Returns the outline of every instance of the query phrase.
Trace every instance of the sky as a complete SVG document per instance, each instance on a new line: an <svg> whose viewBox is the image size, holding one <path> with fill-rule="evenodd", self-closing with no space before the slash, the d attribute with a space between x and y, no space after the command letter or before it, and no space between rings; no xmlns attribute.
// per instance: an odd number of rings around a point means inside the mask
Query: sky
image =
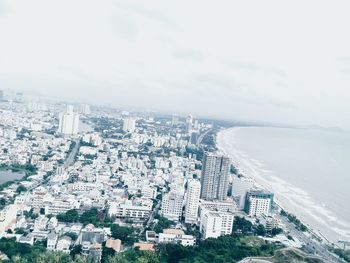
<svg viewBox="0 0 350 263"><path fill-rule="evenodd" d="M350 66L349 1L278 0L274 1L226 0L213 1L205 0L170 1L160 0L56 0L0 0L0 89L20 91L27 93L98 104L149 109L225 119L257 121L307 125L312 124L350 129Z"/></svg>

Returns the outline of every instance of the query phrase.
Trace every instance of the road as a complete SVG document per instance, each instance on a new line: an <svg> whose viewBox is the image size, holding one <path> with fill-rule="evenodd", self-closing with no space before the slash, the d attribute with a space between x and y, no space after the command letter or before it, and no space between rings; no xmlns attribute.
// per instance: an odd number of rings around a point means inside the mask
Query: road
<svg viewBox="0 0 350 263"><path fill-rule="evenodd" d="M213 130L214 129L208 129L208 130L201 134L197 140L196 144L197 146L201 146L201 143L203 139L209 132Z"/></svg>
<svg viewBox="0 0 350 263"><path fill-rule="evenodd" d="M157 205L156 205L151 214L144 229L148 228L152 223L154 219L157 214L159 209L160 209L161 203L162 202L158 201Z"/></svg>
<svg viewBox="0 0 350 263"><path fill-rule="evenodd" d="M344 260L340 259L335 255L328 250L326 245L319 242L308 236L303 232L300 231L296 229L294 224L287 219L286 217L279 215L279 218L288 231L290 236L299 240L301 243L305 244L305 246L304 250L308 253L316 257L322 258L325 262L341 262L341 263L345 262Z"/></svg>
<svg viewBox="0 0 350 263"><path fill-rule="evenodd" d="M72 150L69 155L66 159L63 166L64 168L68 168L70 166L74 163L76 154L79 148L79 140L77 139L73 141L75 142L75 144L74 148Z"/></svg>

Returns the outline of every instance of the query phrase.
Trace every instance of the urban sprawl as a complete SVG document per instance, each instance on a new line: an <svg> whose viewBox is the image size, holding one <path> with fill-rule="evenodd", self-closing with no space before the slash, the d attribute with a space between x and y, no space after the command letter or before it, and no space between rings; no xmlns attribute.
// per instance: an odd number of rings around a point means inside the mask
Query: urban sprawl
<svg viewBox="0 0 350 263"><path fill-rule="evenodd" d="M249 247L249 242L262 242L260 248L272 243L273 249L267 255L272 256L277 251L287 251L305 258L312 253L313 262L329 262L341 260L331 252L327 242L315 234L296 218L276 205L273 194L256 186L252 179L240 173L228 157L219 152L215 143L216 133L225 126L218 122L186 116L164 116L153 113L132 112L82 104L70 104L24 97L21 92L5 98L4 93L0 90L0 173L10 178L1 185L0 200L0 261L14 261L13 257L26 258L24 249L29 247L42 253L56 253L68 255L72 260L76 257L92 262L107 262L117 255L125 253L136 253L136 257L154 254L169 253L172 257L179 256L179 261L196 256L186 252L170 253L170 247L197 251L215 240L232 237ZM241 256L232 256L232 260L254 260L246 257L262 255L247 252ZM21 248L13 255L13 248L17 246ZM141 262L158 262L156 258Z"/></svg>

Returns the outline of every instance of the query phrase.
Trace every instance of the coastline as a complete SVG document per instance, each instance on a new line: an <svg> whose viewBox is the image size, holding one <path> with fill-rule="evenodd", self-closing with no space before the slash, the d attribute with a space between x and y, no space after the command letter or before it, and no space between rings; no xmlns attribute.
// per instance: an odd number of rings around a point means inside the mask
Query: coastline
<svg viewBox="0 0 350 263"><path fill-rule="evenodd" d="M271 183L268 178L264 178L259 171L264 169L262 164L255 160L253 161L256 167L252 167L250 162L254 159L250 159L249 156L241 152L230 144L228 146L227 140L235 141L234 137L227 138L226 132L235 131L243 127L233 127L222 129L216 134L216 144L219 150L231 158L233 164L243 176L250 178L254 181L254 186L270 191L275 194L275 198L274 203L280 208L293 214L308 227L308 231L312 235L328 244L337 245L337 240L334 236L326 235L330 233L316 224L313 224L311 219L304 215L301 215L297 204L294 203L283 195L283 193L279 194L279 190L275 183ZM285 182L278 177L279 183L293 187L294 187L293 191L302 191L304 192L300 194L309 195L301 189L301 190ZM263 171L269 172L267 169Z"/></svg>

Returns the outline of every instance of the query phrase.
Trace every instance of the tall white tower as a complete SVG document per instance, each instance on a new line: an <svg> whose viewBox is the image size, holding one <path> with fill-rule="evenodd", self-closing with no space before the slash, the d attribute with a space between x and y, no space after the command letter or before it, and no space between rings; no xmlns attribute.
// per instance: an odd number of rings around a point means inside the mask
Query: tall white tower
<svg viewBox="0 0 350 263"><path fill-rule="evenodd" d="M131 133L135 131L136 126L136 122L134 118L132 118L128 117L123 120L123 131L126 132L131 132Z"/></svg>
<svg viewBox="0 0 350 263"><path fill-rule="evenodd" d="M74 111L74 107L71 105L67 105L65 111L59 114L59 124L58 133L59 133L66 136L69 135L73 135L78 134L79 130L79 114L75 114Z"/></svg>
<svg viewBox="0 0 350 263"><path fill-rule="evenodd" d="M192 179L188 181L187 191L187 195L185 211L185 223L193 224L197 223L198 211L199 206L200 190L201 186L199 181Z"/></svg>

